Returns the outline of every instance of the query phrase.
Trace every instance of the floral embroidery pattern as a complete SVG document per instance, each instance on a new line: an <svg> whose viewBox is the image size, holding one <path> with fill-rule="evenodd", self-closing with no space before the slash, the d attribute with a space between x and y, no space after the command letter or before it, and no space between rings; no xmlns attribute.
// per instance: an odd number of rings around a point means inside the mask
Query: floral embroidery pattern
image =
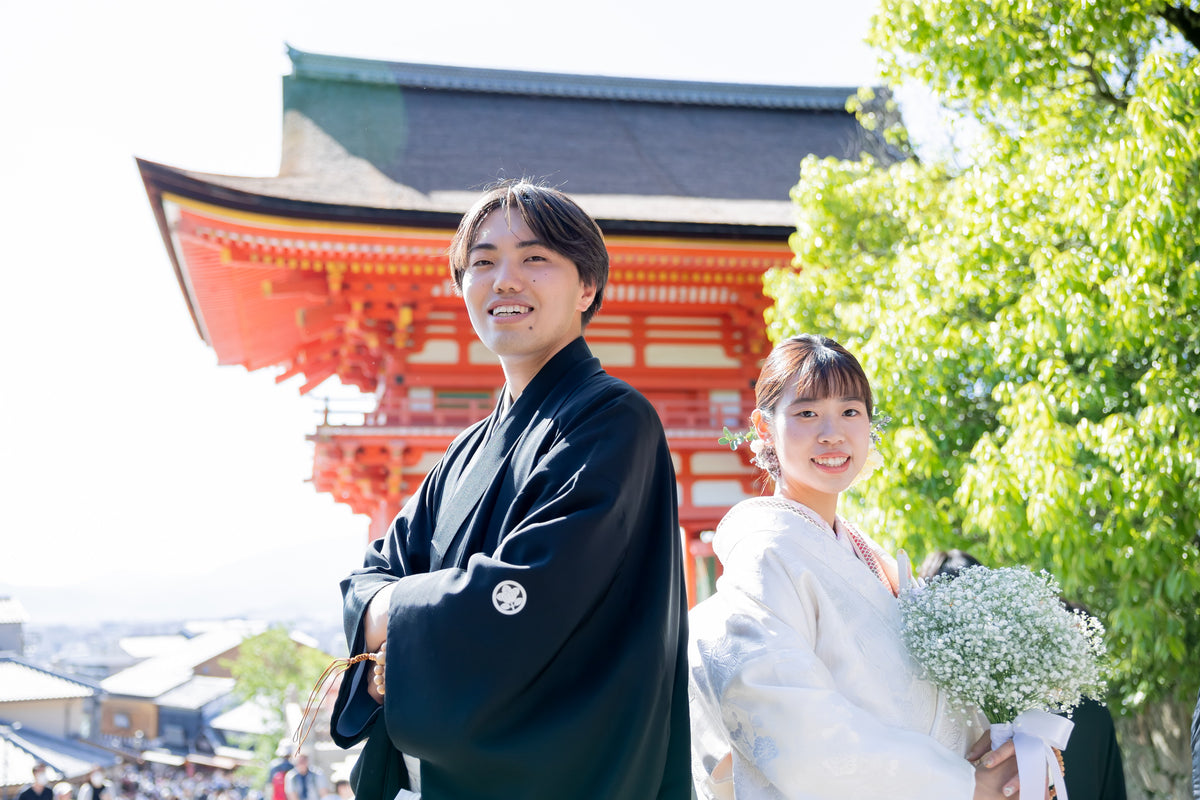
<svg viewBox="0 0 1200 800"><path fill-rule="evenodd" d="M756 718L751 718L748 725L743 721L739 721L736 727L730 733L730 741L739 747L742 751L750 754L754 763L761 769L779 755L779 748L773 737L758 735L757 727L763 726L763 720Z"/></svg>

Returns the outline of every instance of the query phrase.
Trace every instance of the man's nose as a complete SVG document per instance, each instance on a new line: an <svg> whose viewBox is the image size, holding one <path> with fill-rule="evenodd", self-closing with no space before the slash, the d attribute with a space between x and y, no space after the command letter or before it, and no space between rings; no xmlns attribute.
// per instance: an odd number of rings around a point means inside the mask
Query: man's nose
<svg viewBox="0 0 1200 800"><path fill-rule="evenodd" d="M493 290L497 292L508 292L519 291L522 287L523 279L521 273L519 262L513 258L505 257L499 257L493 275Z"/></svg>

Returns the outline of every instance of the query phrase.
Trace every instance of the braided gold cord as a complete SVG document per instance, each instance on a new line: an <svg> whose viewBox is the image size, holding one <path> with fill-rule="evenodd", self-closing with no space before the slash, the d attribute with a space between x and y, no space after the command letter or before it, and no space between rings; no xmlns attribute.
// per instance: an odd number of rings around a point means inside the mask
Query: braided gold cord
<svg viewBox="0 0 1200 800"><path fill-rule="evenodd" d="M364 653L350 658L336 658L324 670L312 689L296 730L292 738L294 743L293 758L299 755L301 749L316 721L317 712L334 686L332 679L338 674L363 661L377 661L377 653ZM320 689L328 683L323 694Z"/></svg>

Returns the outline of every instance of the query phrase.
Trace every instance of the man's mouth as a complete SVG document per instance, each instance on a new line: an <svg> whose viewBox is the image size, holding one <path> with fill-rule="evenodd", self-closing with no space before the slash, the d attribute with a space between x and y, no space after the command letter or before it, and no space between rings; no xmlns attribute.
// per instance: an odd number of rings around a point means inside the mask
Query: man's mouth
<svg viewBox="0 0 1200 800"><path fill-rule="evenodd" d="M490 315L496 317L506 317L517 316L529 312L533 308L523 305L507 304L497 306L489 310Z"/></svg>

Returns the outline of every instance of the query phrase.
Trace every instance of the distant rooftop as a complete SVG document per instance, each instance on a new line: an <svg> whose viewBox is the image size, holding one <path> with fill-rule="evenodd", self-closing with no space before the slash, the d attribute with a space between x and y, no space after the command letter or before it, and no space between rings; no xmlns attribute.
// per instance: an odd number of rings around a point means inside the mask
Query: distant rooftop
<svg viewBox="0 0 1200 800"><path fill-rule="evenodd" d="M47 764L50 769L48 776L52 781L77 779L87 774L95 763L109 768L120 760L109 751L78 741L48 735L0 718L0 786L17 786L30 782L33 763L40 762Z"/></svg>
<svg viewBox="0 0 1200 800"><path fill-rule="evenodd" d="M14 597L8 596L0 596L0 624L26 623L29 622L29 616L25 609L19 600Z"/></svg>
<svg viewBox="0 0 1200 800"><path fill-rule="evenodd" d="M173 635L148 635L124 637L119 640L118 644L122 651L135 659L143 659L166 654L187 642L188 638L182 635L177 634Z"/></svg>
<svg viewBox="0 0 1200 800"><path fill-rule="evenodd" d="M270 732L275 721L263 706L254 701L249 701L236 706L214 718L210 724L212 728L221 731L238 734L264 735Z"/></svg>
<svg viewBox="0 0 1200 800"><path fill-rule="evenodd" d="M197 710L216 700L229 695L233 690L236 680L227 677L195 676L186 682L157 697L155 701L157 706L182 709Z"/></svg>
<svg viewBox="0 0 1200 800"><path fill-rule="evenodd" d="M150 658L121 671L103 680L100 685L111 694L132 697L155 698L187 683L193 678L196 667L236 648L253 633L265 629L265 625L254 632L241 627L218 629L199 635L160 655Z"/></svg>
<svg viewBox="0 0 1200 800"><path fill-rule="evenodd" d="M4 656L0 658L0 703L4 703L92 697L97 693L96 687L88 682L34 664L18 657ZM5 715L0 705L0 719Z"/></svg>

